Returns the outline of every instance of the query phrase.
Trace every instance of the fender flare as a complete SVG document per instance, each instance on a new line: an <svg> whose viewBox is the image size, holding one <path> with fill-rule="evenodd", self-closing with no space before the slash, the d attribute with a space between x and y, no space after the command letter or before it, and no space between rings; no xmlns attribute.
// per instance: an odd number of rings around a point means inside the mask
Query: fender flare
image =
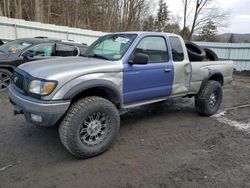
<svg viewBox="0 0 250 188"><path fill-rule="evenodd" d="M113 96L121 105L122 103L122 92L119 86L115 84L111 81L107 80L95 79L93 80L85 81L74 86L68 91L64 94L63 99L71 99L75 97L79 94L89 89L96 88L104 88L110 90L108 91L112 91L112 95L115 95Z"/></svg>
<svg viewBox="0 0 250 188"><path fill-rule="evenodd" d="M198 93L200 93L203 89L208 81L211 80L216 80L214 79L210 79L213 77L217 77L218 75L221 79L221 82L220 82L223 87L224 82L224 78L222 73L219 71L217 71L209 70L209 72L208 76L207 76L203 79Z"/></svg>

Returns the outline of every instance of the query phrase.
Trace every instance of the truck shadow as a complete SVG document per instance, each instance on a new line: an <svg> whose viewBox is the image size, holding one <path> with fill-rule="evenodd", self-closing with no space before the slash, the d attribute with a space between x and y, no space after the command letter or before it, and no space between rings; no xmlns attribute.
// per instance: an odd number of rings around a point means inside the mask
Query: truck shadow
<svg viewBox="0 0 250 188"><path fill-rule="evenodd" d="M129 122L138 122L148 120L152 118L158 117L162 117L167 118L167 117L179 114L183 114L183 116L187 117L191 115L192 116L197 116L196 109L195 111L194 101L193 99L185 98L174 98L176 99L171 99L161 102L146 105L129 109L128 109L121 111L121 120L122 126L127 126L125 125Z"/></svg>
<svg viewBox="0 0 250 188"><path fill-rule="evenodd" d="M50 163L51 164L61 162L66 160L75 161L76 158L71 155L63 146L60 140L58 132L58 126L48 127L43 127L29 124L23 119L25 118L18 117L16 121L20 123L15 131L16 132L15 139L11 141L15 148L13 148L11 152L14 152L16 157L22 156L23 160L29 161L29 160L33 161L31 165L38 166L44 162L46 164ZM150 123L146 125L149 128L154 125L151 120L154 119L160 119L167 122L169 117L178 116L182 116L182 118L193 117L198 116L195 111L193 100L181 98L177 99L173 99L162 102L156 103L134 108L121 112L121 130L120 134L124 137L129 133L130 128L137 127L139 133L139 128L141 128L136 125L145 126L145 121ZM18 148L18 146L22 146L22 149ZM118 135L118 140L120 139Z"/></svg>

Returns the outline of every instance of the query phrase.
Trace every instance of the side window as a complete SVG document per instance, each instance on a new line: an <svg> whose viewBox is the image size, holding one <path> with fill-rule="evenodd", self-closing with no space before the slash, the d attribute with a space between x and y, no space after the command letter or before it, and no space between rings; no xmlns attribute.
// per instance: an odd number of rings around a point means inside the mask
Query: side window
<svg viewBox="0 0 250 188"><path fill-rule="evenodd" d="M182 45L180 39L177 37L170 37L170 43L172 51L173 61L180 62L178 61L183 61L184 59L184 54Z"/></svg>
<svg viewBox="0 0 250 188"><path fill-rule="evenodd" d="M140 41L136 48L134 52L134 56L137 53L143 53L148 55L149 57L149 63L157 63L164 62L168 61L168 53L166 43L164 38L162 37L153 36L151 37L146 37Z"/></svg>
<svg viewBox="0 0 250 188"><path fill-rule="evenodd" d="M78 53L75 47L73 46L60 44L56 44L56 56L60 56L64 57L69 56L76 56Z"/></svg>
<svg viewBox="0 0 250 188"><path fill-rule="evenodd" d="M48 44L40 44L33 47L28 50L28 52L30 52L33 56L34 57L49 57L53 55L53 50L54 44L50 44L52 43Z"/></svg>

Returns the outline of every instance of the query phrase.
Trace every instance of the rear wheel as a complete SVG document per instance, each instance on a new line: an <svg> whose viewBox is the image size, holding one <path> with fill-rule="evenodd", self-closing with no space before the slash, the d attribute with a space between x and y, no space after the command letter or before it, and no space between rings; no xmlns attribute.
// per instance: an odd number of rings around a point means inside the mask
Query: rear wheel
<svg viewBox="0 0 250 188"><path fill-rule="evenodd" d="M11 78L12 74L9 70L5 69L0 69L0 92L7 90L8 87L11 81Z"/></svg>
<svg viewBox="0 0 250 188"><path fill-rule="evenodd" d="M120 126L120 119L118 111L116 107L109 101L103 98L99 97L86 97L73 104L66 115L59 128L59 134L62 142L69 152L75 156L81 158L86 158L95 156L102 153L111 147L114 140L118 133Z"/></svg>
<svg viewBox="0 0 250 188"><path fill-rule="evenodd" d="M216 81L210 80L210 82L209 80L200 92L199 92L195 98L195 103L197 111L202 115L206 116L210 116L216 113L218 110L221 104L223 95L222 87L220 83Z"/></svg>

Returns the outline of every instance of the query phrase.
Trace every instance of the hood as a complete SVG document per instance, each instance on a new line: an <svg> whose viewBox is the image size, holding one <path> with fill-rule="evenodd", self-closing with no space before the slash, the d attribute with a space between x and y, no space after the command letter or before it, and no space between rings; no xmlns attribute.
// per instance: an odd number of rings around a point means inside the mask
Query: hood
<svg viewBox="0 0 250 188"><path fill-rule="evenodd" d="M23 64L18 67L28 73L34 77L43 79L52 80L57 80L68 78L69 80L83 75L91 73L108 72L112 72L121 71L122 65L121 67L121 62L117 61L109 61L95 58L79 57L63 57L61 58L42 60L32 62Z"/></svg>
<svg viewBox="0 0 250 188"><path fill-rule="evenodd" d="M0 52L0 60L7 60L9 56L9 54L4 53Z"/></svg>

